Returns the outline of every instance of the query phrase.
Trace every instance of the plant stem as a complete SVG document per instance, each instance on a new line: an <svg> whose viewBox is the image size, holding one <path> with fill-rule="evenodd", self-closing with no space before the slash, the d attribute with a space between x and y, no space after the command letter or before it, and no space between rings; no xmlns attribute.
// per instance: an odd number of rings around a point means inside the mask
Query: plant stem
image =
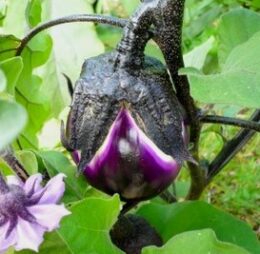
<svg viewBox="0 0 260 254"><path fill-rule="evenodd" d="M177 198L173 195L167 190L166 190L160 194L160 197L167 203L173 203L177 202Z"/></svg>
<svg viewBox="0 0 260 254"><path fill-rule="evenodd" d="M144 52L147 41L151 38L152 34L148 31L152 23L152 13L154 8L156 8L156 3L152 2L150 3L142 3L134 13L125 27L124 30L123 36L117 47L117 53L118 51L117 58L115 64L120 69L124 69L129 67L132 69L140 69L143 63L144 59Z"/></svg>
<svg viewBox="0 0 260 254"><path fill-rule="evenodd" d="M215 176L222 170L229 161L233 159L233 158L247 143L254 135L255 133L256 132L248 129L244 129L244 130L239 131L232 139L225 144L223 148L213 161L211 163L208 168L207 183L208 184L211 182L214 177ZM251 116L250 120L256 122L260 122L260 110L258 110L254 112L255 113Z"/></svg>
<svg viewBox="0 0 260 254"><path fill-rule="evenodd" d="M228 117L219 116L211 115L205 115L207 116L202 116L200 117L200 121L204 123L217 123L227 125L231 125L241 127L246 129L250 129L255 131L260 132L260 124L254 121L251 121L234 118Z"/></svg>
<svg viewBox="0 0 260 254"><path fill-rule="evenodd" d="M133 208L138 205L139 201L129 201L123 205L123 208L120 213L120 216L123 216L124 215Z"/></svg>
<svg viewBox="0 0 260 254"><path fill-rule="evenodd" d="M123 27L127 24L127 20L113 17L108 17L100 15L78 14L80 15L73 15L60 18L49 21L42 24L41 24L33 29L21 40L20 44L17 49L16 54L17 56L21 55L21 54L23 50L31 39L36 35L42 31L54 26L60 25L61 24L79 22L91 22L107 24L119 27Z"/></svg>
<svg viewBox="0 0 260 254"><path fill-rule="evenodd" d="M184 66L184 63L182 53L182 30L185 0L162 0L159 1L161 6L154 12L155 36L155 40L162 51L168 68L175 87L178 99L185 109L190 127L190 141L192 145L191 154L196 161L199 161L199 141L201 128L199 120L197 117L197 109L193 99L190 93L190 86L187 77L178 75L178 70ZM205 187L205 175L203 170L199 166L192 163L188 163L190 173L192 180L191 188L187 199L196 199Z"/></svg>
<svg viewBox="0 0 260 254"><path fill-rule="evenodd" d="M24 182L28 179L29 175L25 169L17 159L13 153L12 149L9 147L0 152L0 155L3 159L14 171L19 178Z"/></svg>

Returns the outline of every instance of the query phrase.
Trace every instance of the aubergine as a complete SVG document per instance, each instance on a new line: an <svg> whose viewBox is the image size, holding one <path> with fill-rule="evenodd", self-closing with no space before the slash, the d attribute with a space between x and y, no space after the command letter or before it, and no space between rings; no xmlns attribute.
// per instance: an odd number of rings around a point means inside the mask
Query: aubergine
<svg viewBox="0 0 260 254"><path fill-rule="evenodd" d="M187 130L184 124L185 117L181 106L175 94L174 89L166 68L161 62L154 58L144 56L144 48L149 38L149 29L147 20L149 16L149 4L145 11L141 8L136 12L125 29L123 38L119 44L117 50L88 59L84 62L80 76L76 83L66 129L62 125L62 143L72 154L78 166L80 172L84 174L90 185L108 194L118 193L124 201L136 201L145 200L157 195L167 188L176 177L184 161L192 159L187 149ZM134 22L138 17L139 23Z"/></svg>

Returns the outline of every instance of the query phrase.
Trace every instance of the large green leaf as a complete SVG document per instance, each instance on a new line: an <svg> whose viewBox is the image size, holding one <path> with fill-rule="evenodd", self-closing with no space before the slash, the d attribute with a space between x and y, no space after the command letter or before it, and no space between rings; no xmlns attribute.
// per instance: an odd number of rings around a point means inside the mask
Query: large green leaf
<svg viewBox="0 0 260 254"><path fill-rule="evenodd" d="M18 135L22 130L26 124L27 116L26 112L23 107L16 103L2 100L0 100L0 149L4 148L4 147L12 142Z"/></svg>
<svg viewBox="0 0 260 254"><path fill-rule="evenodd" d="M74 82L79 77L82 65L85 59L99 54L104 52L104 47L97 35L93 23L75 23L73 24L67 24L51 29L50 33L53 39L54 44L53 49L53 54L54 60L52 63L56 69L59 81L63 81L63 87L60 89L66 89L66 82L61 78L62 73L67 74ZM85 13L90 14L94 13L91 3L85 0L73 0L75 1L67 0L46 0L43 4L43 20L48 20L67 15Z"/></svg>
<svg viewBox="0 0 260 254"><path fill-rule="evenodd" d="M140 3L140 0L122 0L122 2L121 0L122 4L126 11L129 16L134 12Z"/></svg>
<svg viewBox="0 0 260 254"><path fill-rule="evenodd" d="M192 94L196 100L206 103L215 103L239 105L239 106L253 108L260 108L260 88L259 84L260 76L260 33L256 33L253 37L243 44L238 46L231 52L223 66L221 73L209 75L204 75L194 69L183 69L179 72L182 74L188 75L191 83Z"/></svg>
<svg viewBox="0 0 260 254"><path fill-rule="evenodd" d="M197 47L196 47L191 51L184 55L184 62L186 67L193 67L198 69L202 69L206 59L206 57L209 51L212 47L214 42L214 38L212 37L209 38L209 39Z"/></svg>
<svg viewBox="0 0 260 254"><path fill-rule="evenodd" d="M84 177L85 176L76 176L77 172L77 170L76 166L73 166L69 160L62 153L54 151L48 151L44 152L39 152L38 154L42 159L45 166L50 176L52 177L59 173L64 173L67 177L66 179L65 177L66 188L65 197L64 195L64 199L65 203L81 199L83 198L86 191L87 183Z"/></svg>
<svg viewBox="0 0 260 254"><path fill-rule="evenodd" d="M60 254L58 253L67 254L71 254L73 253L66 244L61 238L56 231L54 231L50 233L46 233L44 237L44 241L42 245L40 246L39 251L38 253L41 254ZM30 250L22 250L24 251L15 252L13 253L26 254L35 254L35 252Z"/></svg>
<svg viewBox="0 0 260 254"><path fill-rule="evenodd" d="M170 240L162 247L148 247L143 250L141 254L167 254L171 253L184 254L192 253L193 254L204 254L208 253L213 254L250 254L245 250L232 244L218 241L215 234L213 230L207 229L203 229L205 230L192 231L179 234L174 237Z"/></svg>
<svg viewBox="0 0 260 254"><path fill-rule="evenodd" d="M224 64L231 51L237 46L245 42L252 36L257 32L260 31L260 14L250 10L246 9L237 9L233 10L222 16L219 27L218 31L220 43L219 52L219 60L221 64Z"/></svg>
<svg viewBox="0 0 260 254"><path fill-rule="evenodd" d="M0 67L4 73L7 80L7 89L6 87L7 92L13 95L14 95L14 91L17 81L22 70L23 66L22 58L20 57L14 57L9 59L8 59L0 63ZM0 85L1 87L1 83Z"/></svg>
<svg viewBox="0 0 260 254"><path fill-rule="evenodd" d="M88 198L73 204L70 208L72 214L66 217L62 220L60 228L56 232L46 233L44 242L39 249L39 254L55 254L53 253L72 254L122 254L123 252L113 245L110 239L109 231L116 221L120 210L120 201L118 195L111 198ZM31 251L26 250L19 252L14 253L29 254L35 253Z"/></svg>
<svg viewBox="0 0 260 254"><path fill-rule="evenodd" d="M53 40L53 46L51 54L47 63L39 69L37 73L42 77L41 91L43 92L42 98L46 98L48 101L48 105L49 109L46 109L49 116L58 117L63 108L70 104L70 98L68 95L67 83L62 73L66 74L71 78L73 82L79 77L81 71L81 67L85 59L103 52L104 48L103 45L98 38L93 24L73 23L75 24L67 24L50 29L50 33ZM42 13L43 21L45 21L67 15L81 13L94 13L91 4L84 0L68 1L70 0L48 0L42 2ZM37 7L34 14L37 16ZM37 112L36 108L32 112Z"/></svg>
<svg viewBox="0 0 260 254"><path fill-rule="evenodd" d="M218 17L221 13L221 7L216 1L208 0L205 0L201 1L188 1L185 9L186 9L184 26L183 33L184 39L188 39L193 40L201 34L206 31L210 29L210 24L214 23L214 22ZM190 8L187 8L192 2L194 3L190 6Z"/></svg>
<svg viewBox="0 0 260 254"><path fill-rule="evenodd" d="M113 245L110 239L109 231L116 221L120 210L120 201L117 195L109 199L93 198L89 198L77 203L70 208L72 215L65 217L61 224L61 228L57 231L61 237L70 249L71 253L84 254L121 254L123 252Z"/></svg>
<svg viewBox="0 0 260 254"><path fill-rule="evenodd" d="M3 28L2 32L5 34L11 34L19 38L23 36L27 29L26 19L25 15L25 11L27 6L28 0L21 0L17 1L13 0L9 0L8 2L6 15L3 21Z"/></svg>
<svg viewBox="0 0 260 254"><path fill-rule="evenodd" d="M0 92L2 92L6 87L6 78L4 72L3 73L2 69L0 69ZM1 64L0 66L1 68Z"/></svg>
<svg viewBox="0 0 260 254"><path fill-rule="evenodd" d="M28 46L24 51L22 55L23 59L24 67L22 72L17 83L16 92L16 99L26 108L29 115L30 123L22 134L20 141L23 147L32 148L37 147L38 143L37 141L36 134L40 131L44 124L46 120L52 116L51 108L50 104L53 103L53 98L49 95L53 93L53 91L44 87L44 77L42 74L36 75L35 68L36 68L42 65L47 61L51 51L52 46L52 42L50 36L44 33L42 33L31 41Z"/></svg>
<svg viewBox="0 0 260 254"><path fill-rule="evenodd" d="M196 201L192 202L186 202L173 204L169 205L149 204L143 206L139 209L138 214L146 218L157 230L163 238L165 242L174 236L183 232L202 229L210 228L215 231L218 239L222 241L231 243L242 247L254 254L260 253L260 245L255 234L247 224L224 212L202 201Z"/></svg>
<svg viewBox="0 0 260 254"><path fill-rule="evenodd" d="M27 23L32 27L36 26L37 25L41 22L41 10L42 12L41 0L33 0L29 1L26 9L26 13Z"/></svg>
<svg viewBox="0 0 260 254"><path fill-rule="evenodd" d="M12 35L4 35L0 34L0 61L7 60L7 59L15 56L15 51L20 42L19 39Z"/></svg>
<svg viewBox="0 0 260 254"><path fill-rule="evenodd" d="M0 4L0 27L2 24L2 22L5 17L6 13L7 6L7 2L5 1L1 1Z"/></svg>

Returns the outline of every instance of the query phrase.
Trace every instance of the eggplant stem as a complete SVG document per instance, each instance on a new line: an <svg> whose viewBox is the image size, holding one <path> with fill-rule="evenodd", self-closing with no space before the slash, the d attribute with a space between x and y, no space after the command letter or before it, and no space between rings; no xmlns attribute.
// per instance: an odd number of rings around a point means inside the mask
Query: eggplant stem
<svg viewBox="0 0 260 254"><path fill-rule="evenodd" d="M153 32L149 30L150 26L152 25L152 21L153 13L154 9L157 8L157 1L153 1L148 3L142 3L139 7L134 13L125 27L124 30L123 36L117 47L117 58L115 62L115 67L122 69L129 67L132 69L140 69L143 63L144 57L144 53L145 47L149 39L153 38Z"/></svg>
<svg viewBox="0 0 260 254"><path fill-rule="evenodd" d="M120 216L123 216L124 215L133 208L140 202L138 201L129 201L123 205L123 208L120 213Z"/></svg>
<svg viewBox="0 0 260 254"><path fill-rule="evenodd" d="M16 50L16 56L20 56L22 52L30 40L36 35L42 31L55 26L67 23L82 22L90 22L107 24L123 28L126 25L127 21L126 19L105 16L99 15L83 14L79 14L77 15L73 15L67 16L49 21L41 24L32 29L21 41L20 44Z"/></svg>
<svg viewBox="0 0 260 254"><path fill-rule="evenodd" d="M258 123L254 121L240 119L236 118L228 117L213 115L206 115L200 117L200 121L204 123L214 123L219 124L230 125L239 127L260 132L260 123Z"/></svg>
<svg viewBox="0 0 260 254"><path fill-rule="evenodd" d="M231 161L234 157L249 141L254 135L256 132L253 130L247 128L247 129L240 130L232 139L227 142L219 153L215 158L210 164L208 168L207 180L207 184L209 184L216 175ZM260 119L260 110L256 110L253 114L250 119L250 121L257 122L258 122L259 125Z"/></svg>
<svg viewBox="0 0 260 254"><path fill-rule="evenodd" d="M170 204L172 203L176 203L178 201L176 197L172 194L171 194L169 190L166 190L160 194L160 196L165 202Z"/></svg>
<svg viewBox="0 0 260 254"><path fill-rule="evenodd" d="M159 46L163 54L176 91L177 98L185 109L190 127L190 142L192 145L190 152L195 161L199 161L199 143L201 128L200 120L197 117L197 108L190 92L190 86L187 76L179 76L178 72L180 68L184 67L184 64L182 52L182 30L185 0L158 0L158 7L154 11L154 15L153 19L155 32L154 35L154 39ZM205 186L205 174L199 165L188 162L189 171L192 179L191 187L187 199L197 199L198 193L202 192Z"/></svg>

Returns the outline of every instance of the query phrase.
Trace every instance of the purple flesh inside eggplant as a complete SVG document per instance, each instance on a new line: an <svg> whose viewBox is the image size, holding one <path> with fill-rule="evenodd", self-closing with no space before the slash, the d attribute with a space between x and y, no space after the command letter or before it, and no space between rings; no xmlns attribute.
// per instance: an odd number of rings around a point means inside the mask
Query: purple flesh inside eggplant
<svg viewBox="0 0 260 254"><path fill-rule="evenodd" d="M122 198L127 200L134 199L144 199L158 194L168 186L177 175L180 169L181 165L176 162L173 157L162 152L145 134L136 124L128 109L122 108L118 114L110 129L104 142L92 159L85 167L83 172L91 184L108 193L120 193Z"/></svg>

